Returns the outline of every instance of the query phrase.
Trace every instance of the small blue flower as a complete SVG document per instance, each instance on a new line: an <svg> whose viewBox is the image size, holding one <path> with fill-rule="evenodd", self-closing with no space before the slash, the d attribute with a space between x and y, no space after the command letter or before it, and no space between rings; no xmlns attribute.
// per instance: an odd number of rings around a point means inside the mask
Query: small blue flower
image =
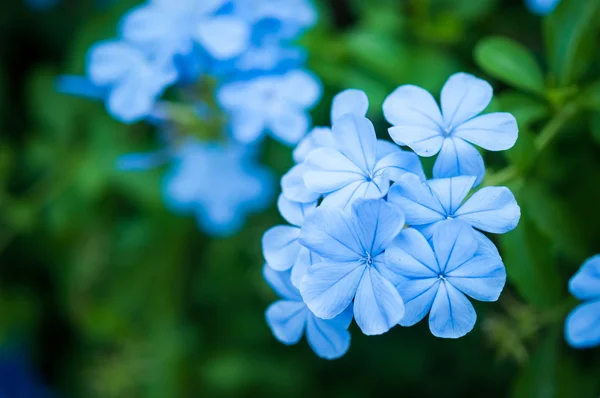
<svg viewBox="0 0 600 398"><path fill-rule="evenodd" d="M561 0L525 0L526 5L529 10L534 14L538 15L543 16L547 15L553 12L559 4L560 4Z"/></svg>
<svg viewBox="0 0 600 398"><path fill-rule="evenodd" d="M187 55L193 52L194 44L198 43L212 56L218 60L225 60L238 55L247 48L250 38L250 29L247 23L237 16L230 14L219 14L220 9L229 4L229 0L152 0L147 4L137 7L126 15L123 20L121 29L123 37L159 59L170 60L176 55Z"/></svg>
<svg viewBox="0 0 600 398"><path fill-rule="evenodd" d="M284 271L291 270L291 279L294 286L299 286L300 280L306 273L309 266L316 262L316 256L298 242L300 234L301 228L307 215L316 208L316 202L306 204L291 202L280 195L278 202L278 209L285 220L292 225L281 225L273 227L264 234L262 241L263 253L268 266L277 271Z"/></svg>
<svg viewBox="0 0 600 398"><path fill-rule="evenodd" d="M366 335L375 335L385 333L402 319L404 312L403 300L390 279L390 271L384 263L384 251L404 227L404 216L399 208L380 199L365 200L361 199L354 202L350 214L338 208L320 206L306 218L300 237L300 243L322 258L322 262L310 266L300 285L301 294L308 308L317 316L324 319L332 319L348 308L354 299L354 316L359 327Z"/></svg>
<svg viewBox="0 0 600 398"><path fill-rule="evenodd" d="M403 326L411 326L419 322L429 313L429 326L433 335L444 338L458 338L464 336L473 329L476 321L476 312L465 294L479 301L497 301L506 281L506 271L499 256L483 254L477 254L478 242L473 229L463 222L455 220L448 220L439 224L434 233L430 244L423 235L414 229L404 229L385 253L386 264L390 270L402 277L396 285L405 304L405 315L399 323Z"/></svg>
<svg viewBox="0 0 600 398"><path fill-rule="evenodd" d="M383 106L384 116L393 126L389 130L391 137L397 144L410 147L420 156L429 157L440 153L434 165L433 174L435 178L442 178L466 175L476 176L476 184L480 183L485 173L485 168L482 157L472 143L490 151L499 151L511 148L517 140L518 130L516 119L510 113L491 113L478 116L489 104L493 95L493 89L486 81L464 73L458 73L451 76L443 87L441 95L441 111L432 95L422 88L412 85L404 85L397 88L385 101Z"/></svg>
<svg viewBox="0 0 600 398"><path fill-rule="evenodd" d="M435 179L424 182L416 175L405 174L391 188L388 197L388 201L397 205L405 212L407 225L419 228L425 235L430 236L432 226L441 221L448 219L458 219L481 231L500 234L513 230L518 224L520 217L520 209L511 191L505 187L485 187L474 193L467 201L462 203L475 183L475 177L468 177L464 176L444 179Z"/></svg>
<svg viewBox="0 0 600 398"><path fill-rule="evenodd" d="M251 150L240 146L201 142L190 139L181 146L175 155L174 165L164 179L164 194L167 205L175 211L183 213L194 213L202 230L210 234L221 236L231 235L240 229L248 213L260 211L268 205L272 195L272 174L266 169L256 164Z"/></svg>
<svg viewBox="0 0 600 398"><path fill-rule="evenodd" d="M289 145L297 143L306 133L310 124L310 117L308 112L316 103L321 95L321 85L315 77L305 71L295 70L280 76L264 76L248 81L239 81L227 84L221 87L218 92L218 99L221 105L231 116L231 128L234 138L242 143L253 143L259 140L266 131L270 132L273 137L283 143Z"/></svg>
<svg viewBox="0 0 600 398"><path fill-rule="evenodd" d="M107 110L116 118L124 122L132 122L140 120L148 116L151 112L157 99L166 87L175 81L176 74L172 64L157 64L150 62L144 53L126 42L118 41L108 41L97 44L90 49L87 68L91 82L96 86L107 90Z"/></svg>
<svg viewBox="0 0 600 398"><path fill-rule="evenodd" d="M271 287L282 299L270 305L265 314L266 320L274 336L282 343L288 345L296 344L304 333L310 346L318 356L327 359L335 359L344 355L350 346L350 335L347 329L352 320L352 311L351 307L334 318L329 320L320 319L313 314L304 303L299 292L290 282L290 272L278 272L265 265L263 273L265 279Z"/></svg>
<svg viewBox="0 0 600 398"><path fill-rule="evenodd" d="M323 205L345 208L358 198L380 198L386 195L391 181L398 179L404 172L417 173L424 177L420 161L414 153L404 151L388 142L377 139L373 125L368 119L351 114L346 114L334 122L332 133L335 143L334 147L319 148L309 153L304 162L308 169L304 175L304 183L309 190L324 195Z"/></svg>
<svg viewBox="0 0 600 398"><path fill-rule="evenodd" d="M585 262L580 269L571 279L569 283L569 291L577 298L585 302L575 308L568 316L565 325L565 334L567 342L572 346L576 348L587 348L600 345L600 255L596 255Z"/></svg>

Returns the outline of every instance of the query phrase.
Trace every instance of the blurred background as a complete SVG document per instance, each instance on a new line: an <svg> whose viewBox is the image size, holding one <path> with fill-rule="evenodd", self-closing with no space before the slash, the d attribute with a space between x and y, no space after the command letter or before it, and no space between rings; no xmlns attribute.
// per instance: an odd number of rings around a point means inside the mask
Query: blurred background
<svg viewBox="0 0 600 398"><path fill-rule="evenodd" d="M86 52L95 43L115 36L121 15L141 2L130 0L2 0L0 7L0 398L72 397L345 397L598 397L600 393L600 349L576 351L565 344L563 333L564 317L578 302L567 293L568 281L586 258L600 251L600 51L599 42L600 12L597 0L564 0L551 16L542 17L531 12L522 0L315 0L319 20L297 42L308 51L307 67L323 82L323 96L312 112L314 125L328 125L331 98L346 87L366 90L370 100L369 114L382 138L388 136L380 104L399 84L418 84L437 96L448 75L458 71L471 72L493 83L496 95L491 107L515 113L521 130L517 146L504 154L485 153L489 184L507 184L515 193L524 213L518 229L495 240L507 265L508 283L499 303L475 303L479 321L472 332L457 341L434 338L424 321L412 328L396 327L383 336L366 337L354 326L351 350L340 360L328 361L316 357L304 341L289 348L276 341L264 321L264 310L276 297L262 280L261 234L281 221L273 194L266 211L250 215L240 231L228 237L213 237L200 231L194 217L175 214L165 207L161 186L166 166L144 171L122 171L115 166L121 154L156 150L155 127L148 123L124 124L109 116L102 103L58 93L56 79L63 74L85 74ZM260 145L259 160L278 178L293 165L290 148L269 138ZM531 90L528 62L519 62L520 50L544 74L544 89ZM506 36L509 44L486 40L493 36ZM280 190L274 179L273 192Z"/></svg>

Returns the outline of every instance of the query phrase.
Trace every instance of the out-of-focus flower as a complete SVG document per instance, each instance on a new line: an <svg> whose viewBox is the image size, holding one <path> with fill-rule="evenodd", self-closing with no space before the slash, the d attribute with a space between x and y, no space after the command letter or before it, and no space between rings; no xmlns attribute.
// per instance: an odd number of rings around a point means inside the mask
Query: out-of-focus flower
<svg viewBox="0 0 600 398"><path fill-rule="evenodd" d="M496 301L505 285L506 272L500 257L483 254L477 255L478 241L472 228L463 222L455 220L448 220L439 224L432 237L431 244L416 229L404 229L385 253L386 264L391 271L402 276L396 285L404 301L406 312L399 325L412 326L429 314L429 328L436 337L451 338L459 338L471 331L476 321L476 312L465 294L479 301Z"/></svg>
<svg viewBox="0 0 600 398"><path fill-rule="evenodd" d="M569 290L572 295L585 302L576 307L568 316L565 325L565 336L568 343L575 348L587 348L600 345L600 255L596 255L587 260L581 267L579 271L572 277L569 283Z"/></svg>
<svg viewBox="0 0 600 398"><path fill-rule="evenodd" d="M390 181L399 178L404 172L417 173L424 176L419 159L413 152L402 151L399 147L391 146L387 141L378 141L372 123L366 118L350 114L346 114L335 121L332 130L332 134L334 141L334 147L325 147L316 149L309 153L304 162L307 169L304 175L304 182L309 191L324 194L323 205L343 208L350 205L353 201L359 198L380 198L386 195L390 185ZM292 197L288 196L292 200L296 200Z"/></svg>
<svg viewBox="0 0 600 398"><path fill-rule="evenodd" d="M157 99L168 85L174 82L177 75L172 63L158 64L150 61L142 51L128 43L121 41L108 41L97 44L90 49L87 66L89 78L94 85L107 90L107 109L114 117L124 122L132 122L140 120L148 116L151 112Z"/></svg>
<svg viewBox="0 0 600 398"><path fill-rule="evenodd" d="M561 0L524 0L527 7L532 13L543 16L552 13L556 8L560 4Z"/></svg>
<svg viewBox="0 0 600 398"><path fill-rule="evenodd" d="M242 143L247 144L257 142L267 130L276 139L287 145L295 144L305 135L310 125L310 117L308 112L317 102L321 94L321 85L315 77L305 71L295 70L280 76L265 76L256 78L252 80L232 82L221 87L218 92L218 100L221 105L231 116L231 130L235 139Z"/></svg>
<svg viewBox="0 0 600 398"><path fill-rule="evenodd" d="M441 95L441 111L432 95L422 88L412 85L404 85L397 88L385 101L383 107L385 117L393 126L388 130L396 144L408 146L420 156L429 157L440 153L434 165L433 174L435 178L442 178L466 175L476 176L476 185L482 180L485 173L485 168L482 157L472 143L490 151L499 151L511 148L516 142L518 135L518 128L516 120L510 113L492 113L479 115L489 104L493 95L493 88L486 81L465 73L458 73L451 76L444 85Z"/></svg>
<svg viewBox="0 0 600 398"><path fill-rule="evenodd" d="M295 286L299 286L300 279L304 276L309 266L315 262L316 256L298 242L301 229L307 214L314 210L316 206L316 202L306 204L291 202L280 195L278 202L278 209L285 220L292 225L281 225L270 228L263 236L262 241L263 253L268 266L272 267L275 271L284 271L291 270L291 278L292 282Z"/></svg>
<svg viewBox="0 0 600 398"><path fill-rule="evenodd" d="M54 396L49 391L35 376L33 370L20 355L10 352L0 353L0 398L50 398Z"/></svg>
<svg viewBox="0 0 600 398"><path fill-rule="evenodd" d="M375 335L385 333L402 319L404 312L403 300L391 280L391 273L384 262L384 252L392 241L404 227L404 216L399 208L386 202L382 199L358 200L353 203L351 214L337 208L321 206L306 218L300 237L300 243L321 257L323 261L310 266L300 285L300 290L305 303L316 316L326 319L333 319L349 307L354 299L354 317L362 332L368 335Z"/></svg>
<svg viewBox="0 0 600 398"><path fill-rule="evenodd" d="M264 278L281 299L270 305L265 314L266 320L274 335L279 341L287 345L296 344L304 334L313 351L320 357L328 359L335 359L345 354L350 344L350 335L347 329L352 320L352 311L351 307L334 318L327 320L318 318L308 309L299 292L290 282L290 272L278 272L265 265L263 272Z"/></svg>
<svg viewBox="0 0 600 398"><path fill-rule="evenodd" d="M260 211L268 206L273 195L272 176L269 170L255 163L253 149L231 144L224 144L212 142L201 142L189 139L175 153L172 168L164 178L164 196L168 206L176 212L195 214L201 229L210 234L220 236L231 235L240 229L249 213Z"/></svg>

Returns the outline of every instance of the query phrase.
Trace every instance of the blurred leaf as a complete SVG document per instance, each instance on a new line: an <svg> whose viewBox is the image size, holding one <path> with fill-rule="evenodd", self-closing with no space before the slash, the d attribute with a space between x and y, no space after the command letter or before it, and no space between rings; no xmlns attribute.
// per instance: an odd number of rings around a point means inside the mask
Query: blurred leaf
<svg viewBox="0 0 600 398"><path fill-rule="evenodd" d="M600 112L599 112L592 114L592 115L590 119L590 129L593 138L597 144L600 144Z"/></svg>
<svg viewBox="0 0 600 398"><path fill-rule="evenodd" d="M488 74L512 86L528 91L536 93L543 93L544 89L544 79L543 74L533 55L521 44L513 40L506 37L494 36L496 37L487 37L477 43L474 52L474 58L478 65Z"/></svg>
<svg viewBox="0 0 600 398"><path fill-rule="evenodd" d="M545 19L546 49L551 70L559 87L567 86L577 82L584 72L590 68L592 58L597 54L598 42L598 34L600 27L600 1L592 0L571 0L561 2L555 11Z"/></svg>
<svg viewBox="0 0 600 398"><path fill-rule="evenodd" d="M551 114L551 109L547 104L529 95L517 92L505 92L495 96L497 111L509 112L515 117L518 123L520 131L529 128L531 124L538 122Z"/></svg>
<svg viewBox="0 0 600 398"><path fill-rule="evenodd" d="M528 208L523 207L521 219L517 228L509 233L501 235L499 239L503 257L507 270L508 281L515 287L521 296L529 303L538 307L546 307L554 305L561 298L562 284L557 271L556 262L551 251L551 241L542 235L528 216ZM521 194L516 196L520 200Z"/></svg>
<svg viewBox="0 0 600 398"><path fill-rule="evenodd" d="M584 241L580 235L580 230L576 218L572 216L568 204L564 203L557 195L550 192L542 185L534 181L530 181L523 188L520 196L522 200L521 204L528 217L534 222L540 232L550 239L555 247L574 258L575 261L585 257L587 252L586 247L581 243Z"/></svg>
<svg viewBox="0 0 600 398"><path fill-rule="evenodd" d="M515 166L517 170L524 171L528 171L536 159L532 155L535 151L535 138L529 130L520 130L518 140L512 148L504 152L504 154L509 160L512 165Z"/></svg>
<svg viewBox="0 0 600 398"><path fill-rule="evenodd" d="M585 107L600 111L600 81L597 81L586 88L582 95L581 100L581 104Z"/></svg>

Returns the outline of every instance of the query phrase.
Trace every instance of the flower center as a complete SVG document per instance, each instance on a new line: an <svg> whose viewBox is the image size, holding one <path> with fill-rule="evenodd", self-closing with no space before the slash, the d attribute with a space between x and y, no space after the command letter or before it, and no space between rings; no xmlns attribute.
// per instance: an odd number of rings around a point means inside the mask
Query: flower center
<svg viewBox="0 0 600 398"><path fill-rule="evenodd" d="M373 262L373 258L370 253L365 253L364 261L367 266L372 266L374 261Z"/></svg>
<svg viewBox="0 0 600 398"><path fill-rule="evenodd" d="M446 275L442 273L441 273L439 274L438 275L438 279L444 281L446 280Z"/></svg>

